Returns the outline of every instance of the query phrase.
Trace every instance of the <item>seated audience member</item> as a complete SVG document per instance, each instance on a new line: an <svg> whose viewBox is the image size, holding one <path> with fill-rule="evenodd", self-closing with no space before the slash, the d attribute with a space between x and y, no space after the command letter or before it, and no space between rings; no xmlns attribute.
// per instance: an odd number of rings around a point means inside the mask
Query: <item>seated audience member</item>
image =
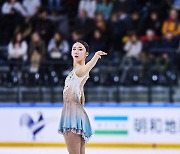
<svg viewBox="0 0 180 154"><path fill-rule="evenodd" d="M23 16L27 16L27 12L26 11L21 4L21 3L15 0L8 0L6 3L5 1L2 7L2 14L10 14L12 10L14 10L19 13Z"/></svg>
<svg viewBox="0 0 180 154"><path fill-rule="evenodd" d="M125 44L124 49L126 53L125 55L125 59L127 58L131 58L129 59L133 58L138 59L140 54L142 50L142 43L138 38L137 34L135 33L131 33L133 34L130 34L128 42Z"/></svg>
<svg viewBox="0 0 180 154"><path fill-rule="evenodd" d="M40 66L40 62L45 60L45 44L44 42L40 37L39 33L35 32L32 35L32 36L29 48L29 53L31 65L30 70L32 72L36 72L38 71Z"/></svg>
<svg viewBox="0 0 180 154"><path fill-rule="evenodd" d="M125 28L122 22L120 20L119 22L118 14L119 13L115 12L113 14L112 12L110 19L108 21L108 30L110 31L109 34L110 52L111 51L118 51L118 53L121 49L122 43L122 41L121 41L123 36L127 33L125 33Z"/></svg>
<svg viewBox="0 0 180 154"><path fill-rule="evenodd" d="M90 51L91 51L89 56L87 57L88 59L93 56L96 51L100 50L105 51L106 49L106 44L103 37L102 36L101 32L97 29L96 29L93 34L92 39L91 39L89 44L90 46Z"/></svg>
<svg viewBox="0 0 180 154"><path fill-rule="evenodd" d="M2 7L1 6L0 23L0 43L3 44L8 44L13 37L14 34L18 32L16 30L15 32L16 26L21 25L24 19L24 16L26 16L26 12L25 10L19 2L15 0L6 0L5 2L4 0Z"/></svg>
<svg viewBox="0 0 180 154"><path fill-rule="evenodd" d="M27 49L28 45L27 45L26 41L23 40L22 37L21 33L16 33L12 41L8 44L8 57L10 64L10 66L9 64L11 70L16 69L20 69L22 65L22 61L23 62L27 60Z"/></svg>
<svg viewBox="0 0 180 154"><path fill-rule="evenodd" d="M156 48L157 46L158 40L160 39L159 36L158 36L154 33L156 32L151 29L149 29L146 31L146 35L142 36L141 39L143 43L143 52L148 53L149 53L152 48Z"/></svg>
<svg viewBox="0 0 180 154"><path fill-rule="evenodd" d="M107 20L109 18L113 8L113 3L108 1L109 0L99 0L98 4L97 2L97 7L96 12L98 13L102 13Z"/></svg>
<svg viewBox="0 0 180 154"><path fill-rule="evenodd" d="M131 17L127 12L123 11L119 12L118 11L119 17L119 19L122 24L123 24L125 29L124 30L125 34L126 34L131 31L132 31L132 21Z"/></svg>
<svg viewBox="0 0 180 154"><path fill-rule="evenodd" d="M23 38L28 42L30 41L30 37L32 36L30 36L32 32L32 24L30 18L26 17L28 18L24 18L26 19L22 22L24 23L20 23L16 26L15 31L16 33L20 32L21 33Z"/></svg>
<svg viewBox="0 0 180 154"><path fill-rule="evenodd" d="M23 3L23 7L26 9L27 15L28 16L33 16L37 11L41 5L41 1L39 0L23 0L22 5Z"/></svg>
<svg viewBox="0 0 180 154"><path fill-rule="evenodd" d="M165 36L159 41L157 51L155 52L158 52L154 55L155 56L151 58L153 64L155 64L159 73L160 71L161 73L165 71L168 67L170 63L170 60L173 60L171 56L172 55L174 55L170 53L174 53L175 49L179 48L178 47L178 44L175 37L172 32L168 31L170 32L167 32Z"/></svg>
<svg viewBox="0 0 180 154"><path fill-rule="evenodd" d="M143 43L143 47L141 57L141 61L145 64L151 63L153 59L154 60L155 58L155 56L152 52L151 54L151 51L157 48L158 46L159 38L160 40L159 36L157 36L154 30L150 29L149 28L146 32L146 35L142 36L141 39Z"/></svg>
<svg viewBox="0 0 180 154"><path fill-rule="evenodd" d="M87 14L88 17L92 19L95 17L95 13L97 4L96 0L81 0L79 4L78 11L78 13L79 15L82 10L86 10Z"/></svg>
<svg viewBox="0 0 180 154"><path fill-rule="evenodd" d="M137 34L141 35L142 33L142 27L143 23L139 12L138 11L134 11L133 13L132 11L131 18L131 27L130 31L136 31L137 33Z"/></svg>
<svg viewBox="0 0 180 154"><path fill-rule="evenodd" d="M107 43L109 37L109 33L107 23L105 19L103 14L102 13L98 13L95 19L95 29L98 29L100 31L103 38L106 43Z"/></svg>
<svg viewBox="0 0 180 154"><path fill-rule="evenodd" d="M50 41L48 45L48 49L49 57L52 59L62 59L66 60L65 56L69 51L70 48L68 43L67 41L63 39L62 35L60 33L56 32L54 35L54 36Z"/></svg>
<svg viewBox="0 0 180 154"><path fill-rule="evenodd" d="M53 11L47 16L47 20L48 18L52 23L54 26L55 24L54 29L55 33L56 31L61 32L64 37L65 35L65 38L69 38L70 36L70 28L69 19L67 15L66 14L62 14L57 11Z"/></svg>
<svg viewBox="0 0 180 154"><path fill-rule="evenodd" d="M142 43L138 38L137 34L136 33L132 33L129 35L129 39L128 41L125 45L124 47L124 51L126 52L124 56L120 65L120 69L123 71L122 74L121 78L121 82L124 82L125 81L128 70L132 68L139 60L140 58L140 54L142 50Z"/></svg>
<svg viewBox="0 0 180 154"><path fill-rule="evenodd" d="M144 33L149 29L155 30L153 31L157 34L156 35L160 36L161 34L162 20L160 17L161 16L157 13L159 12L153 11L152 11L147 18L144 23L142 27L144 28L141 29L142 33Z"/></svg>
<svg viewBox="0 0 180 154"><path fill-rule="evenodd" d="M164 22L162 28L162 34L165 35L170 31L172 32L174 36L180 35L180 24L178 18L178 14L176 10L175 9L171 9L169 13L169 16L167 20L165 21Z"/></svg>
<svg viewBox="0 0 180 154"><path fill-rule="evenodd" d="M176 41L176 37L174 35L173 31L169 31L169 33L168 31L164 37L163 36L159 45L159 48L170 49L176 49L178 46L178 42Z"/></svg>
<svg viewBox="0 0 180 154"><path fill-rule="evenodd" d="M93 20L88 17L87 14L86 10L81 10L79 17L75 20L75 22L73 28L72 26L73 30L77 30L81 32L83 35L83 39L87 41L90 37L92 32L93 32L94 25Z"/></svg>
<svg viewBox="0 0 180 154"><path fill-rule="evenodd" d="M66 62L68 60L70 47L69 48L69 43L64 39L61 33L57 32L54 35L54 36L50 41L48 45L48 50L49 58L54 61L53 62L50 69L56 71L59 75L59 73L61 74L63 70L65 70L66 67L65 66L64 62Z"/></svg>
<svg viewBox="0 0 180 154"><path fill-rule="evenodd" d="M21 33L17 33L13 39L8 45L8 59L11 59L23 61L27 60L27 45L26 40L25 42L22 38L22 34Z"/></svg>
<svg viewBox="0 0 180 154"><path fill-rule="evenodd" d="M40 13L37 19L36 20L34 27L35 31L38 31L40 35L44 40L47 45L49 41L50 40L54 33L55 28L53 27L55 27L48 17L48 12L45 10L44 10L41 12Z"/></svg>
<svg viewBox="0 0 180 154"><path fill-rule="evenodd" d="M72 46L76 41L81 40L83 39L83 35L81 31L79 30L73 30L71 33L70 41L68 42L70 42L70 46Z"/></svg>

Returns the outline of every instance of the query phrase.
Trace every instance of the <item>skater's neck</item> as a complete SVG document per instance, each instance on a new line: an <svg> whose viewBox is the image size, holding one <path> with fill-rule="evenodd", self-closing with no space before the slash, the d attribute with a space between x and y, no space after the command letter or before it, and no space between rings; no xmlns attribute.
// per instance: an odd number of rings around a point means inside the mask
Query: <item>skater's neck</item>
<svg viewBox="0 0 180 154"><path fill-rule="evenodd" d="M76 69L85 65L85 61L77 61L79 62L74 61L73 65L73 69Z"/></svg>

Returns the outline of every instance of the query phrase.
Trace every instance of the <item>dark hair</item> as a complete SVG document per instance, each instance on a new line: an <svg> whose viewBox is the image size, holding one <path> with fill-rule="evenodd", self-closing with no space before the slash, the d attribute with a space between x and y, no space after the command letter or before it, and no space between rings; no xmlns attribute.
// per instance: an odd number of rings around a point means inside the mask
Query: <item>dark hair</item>
<svg viewBox="0 0 180 154"><path fill-rule="evenodd" d="M12 39L12 43L15 44L17 41L17 35L20 34L21 35L21 39L19 43L21 43L23 40L22 35L19 31L18 33L15 33Z"/></svg>
<svg viewBox="0 0 180 154"><path fill-rule="evenodd" d="M79 40L77 41L75 41L81 43L85 48L87 53L88 52L89 54L89 46L85 41Z"/></svg>

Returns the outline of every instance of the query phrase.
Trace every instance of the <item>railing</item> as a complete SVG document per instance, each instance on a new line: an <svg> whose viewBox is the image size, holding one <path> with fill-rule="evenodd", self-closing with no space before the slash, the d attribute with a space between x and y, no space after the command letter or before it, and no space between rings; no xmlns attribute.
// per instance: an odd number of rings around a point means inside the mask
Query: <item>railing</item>
<svg viewBox="0 0 180 154"><path fill-rule="evenodd" d="M113 61L104 61L105 64L99 65L94 68L90 74L90 78L85 87L86 101L92 101L91 97L98 100L96 96L99 92L99 98L103 99L102 97L106 98L109 101L119 102L124 101L125 91L130 92L134 87L136 91L142 92L146 91L146 101L143 95L143 100L147 102L153 102L152 96L153 94L154 88L158 86L161 90L168 89L168 102L174 102L174 92L178 82L177 70L174 68L173 57L180 51L171 50L153 49L151 52L152 54L157 53L167 53L171 56L168 69L164 72L166 72L163 77L167 79L162 82L161 77L163 76L158 74L153 74L153 70L157 66L148 66L146 74L142 75L143 67L143 63L133 66L128 74L128 76L124 82L121 82L120 79L122 71L117 63L115 65ZM30 63L28 62L17 62L6 61L0 64L0 91L2 96L6 92L7 94L11 92L15 94L14 98L18 102L22 102L25 97L23 93L34 92L37 94L38 100L34 100L34 101L43 102L47 101L53 102L62 101L62 96L57 96L61 94L64 83L64 80L68 72L67 69L71 69L72 62L64 61L46 61L41 63L39 71L34 73L29 71ZM35 97L30 98L26 101L32 101ZM108 97L103 95L103 92L107 93ZM48 98L44 97L45 94L50 96ZM92 97L93 91L97 92ZM4 101L2 98L0 101Z"/></svg>

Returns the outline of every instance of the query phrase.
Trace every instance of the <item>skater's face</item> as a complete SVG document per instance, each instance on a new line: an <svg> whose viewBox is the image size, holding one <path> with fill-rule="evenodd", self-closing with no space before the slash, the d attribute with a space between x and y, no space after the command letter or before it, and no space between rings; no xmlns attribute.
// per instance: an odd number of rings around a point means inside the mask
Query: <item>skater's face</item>
<svg viewBox="0 0 180 154"><path fill-rule="evenodd" d="M84 46L84 45L79 42L77 42L73 45L71 54L74 60L77 61L86 60L84 59L88 56L88 52L87 52L85 47Z"/></svg>

